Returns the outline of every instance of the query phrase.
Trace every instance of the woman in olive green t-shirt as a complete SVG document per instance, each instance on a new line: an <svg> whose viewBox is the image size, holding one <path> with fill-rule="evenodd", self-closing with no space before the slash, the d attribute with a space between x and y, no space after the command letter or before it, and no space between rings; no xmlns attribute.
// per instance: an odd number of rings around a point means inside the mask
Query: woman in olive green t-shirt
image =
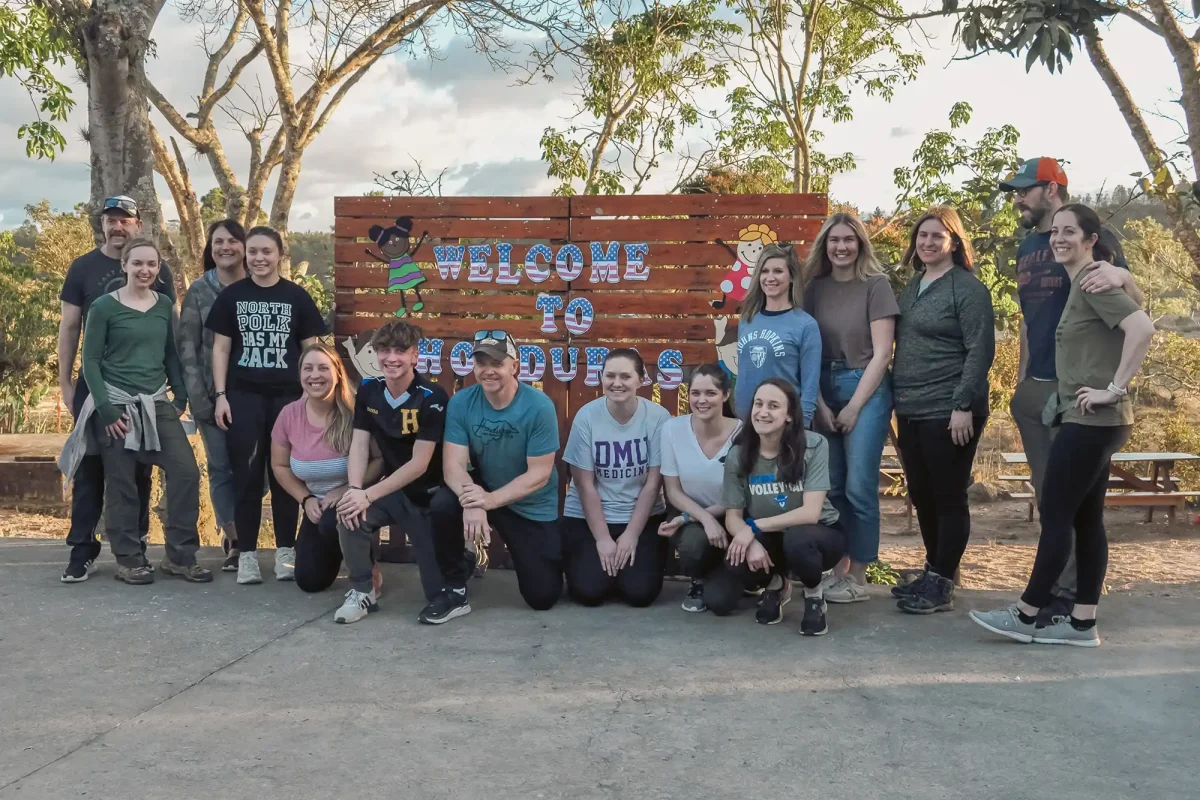
<svg viewBox="0 0 1200 800"><path fill-rule="evenodd" d="M1043 416L1059 427L1049 455L1040 504L1042 531L1034 567L1025 591L1017 604L991 612L970 612L974 621L991 631L1020 641L1095 647L1100 643L1094 621L1107 566L1107 542L1103 519L1111 458L1129 438L1134 417L1127 389L1146 355L1154 329L1151 320L1123 290L1116 288L1097 293L1085 293L1079 286L1089 264L1111 257L1099 239L1100 222L1094 210L1079 204L1066 205L1055 214L1051 230L1051 248L1071 280L1070 295L1056 331L1056 363L1058 367L1058 393L1051 397ZM1036 613L1050 601L1052 585L1067 563L1074 535L1078 567L1078 589L1072 614L1045 627L1035 627Z"/></svg>

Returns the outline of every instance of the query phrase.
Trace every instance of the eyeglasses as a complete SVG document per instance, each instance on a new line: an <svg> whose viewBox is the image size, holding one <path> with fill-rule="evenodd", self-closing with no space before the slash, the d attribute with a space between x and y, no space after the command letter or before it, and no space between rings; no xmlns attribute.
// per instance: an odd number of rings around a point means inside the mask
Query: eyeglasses
<svg viewBox="0 0 1200 800"><path fill-rule="evenodd" d="M507 332L500 330L483 330L475 332L473 341L478 342L488 339L495 339L502 342L508 338Z"/></svg>
<svg viewBox="0 0 1200 800"><path fill-rule="evenodd" d="M1031 186L1017 189L1014 191L1014 195L1019 198L1024 198L1031 190L1038 188L1042 188L1048 185L1046 182L1038 182Z"/></svg>
<svg viewBox="0 0 1200 800"><path fill-rule="evenodd" d="M110 209L118 209L126 211L133 214L138 214L138 209L136 203L130 199L117 197L114 197L105 199L103 207L105 210Z"/></svg>

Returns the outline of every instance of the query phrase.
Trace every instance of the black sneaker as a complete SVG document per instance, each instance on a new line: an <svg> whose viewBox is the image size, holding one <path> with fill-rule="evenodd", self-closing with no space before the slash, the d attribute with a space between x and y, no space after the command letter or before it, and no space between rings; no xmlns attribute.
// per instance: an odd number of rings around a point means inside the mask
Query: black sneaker
<svg viewBox="0 0 1200 800"><path fill-rule="evenodd" d="M433 599L419 614L418 621L423 624L439 625L461 616L468 614L471 610L465 588L460 593L450 588L446 588Z"/></svg>
<svg viewBox="0 0 1200 800"><path fill-rule="evenodd" d="M821 636L828 632L826 615L827 607L824 597L814 597L804 596L804 611L799 632L806 636Z"/></svg>
<svg viewBox="0 0 1200 800"><path fill-rule="evenodd" d="M783 587L779 589L766 589L762 594L756 613L756 620L759 624L770 625L777 624L783 620L783 606L790 602L792 593L792 587L790 582L784 581Z"/></svg>
<svg viewBox="0 0 1200 800"><path fill-rule="evenodd" d="M703 598L703 583L699 580L693 580L689 590L681 605L682 609L688 612L697 613L701 613L708 610Z"/></svg>
<svg viewBox="0 0 1200 800"><path fill-rule="evenodd" d="M1036 619L1036 626L1040 628L1050 627L1060 621L1068 619L1074 606L1074 600L1060 595L1055 595L1048 605L1039 610Z"/></svg>
<svg viewBox="0 0 1200 800"><path fill-rule="evenodd" d="M894 586L891 589L891 595L895 598L899 599L910 598L924 590L924 586L928 579L929 571L927 566L918 576L908 583Z"/></svg>
<svg viewBox="0 0 1200 800"><path fill-rule="evenodd" d="M59 580L64 583L74 583L86 581L95 570L95 561L102 550L98 542L91 546L73 546L69 563Z"/></svg>
<svg viewBox="0 0 1200 800"><path fill-rule="evenodd" d="M954 607L954 584L950 579L942 577L930 572L927 576L924 586L920 592L910 597L902 599L897 604L898 609L907 613L923 615L952 611Z"/></svg>

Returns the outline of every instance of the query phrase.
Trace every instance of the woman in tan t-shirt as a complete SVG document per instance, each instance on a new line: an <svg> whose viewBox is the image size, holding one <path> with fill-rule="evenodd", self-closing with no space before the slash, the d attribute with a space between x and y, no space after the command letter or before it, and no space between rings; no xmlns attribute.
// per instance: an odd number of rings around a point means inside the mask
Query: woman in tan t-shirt
<svg viewBox="0 0 1200 800"><path fill-rule="evenodd" d="M848 555L825 581L825 599L836 604L867 601L865 567L879 557L880 517L878 474L893 407L889 368L893 349L895 320L899 312L894 293L877 260L863 223L851 213L836 213L829 218L815 240L805 265L805 310L817 320L822 342L820 391L814 425L829 441L831 484L830 499L839 510L848 541Z"/></svg>
<svg viewBox="0 0 1200 800"><path fill-rule="evenodd" d="M1079 284L1093 262L1111 258L1106 246L1099 242L1101 222L1093 210L1078 203L1062 207L1053 218L1050 243L1056 260L1063 265L1071 281L1069 297L1055 334L1059 385L1042 415L1047 422L1059 426L1049 454L1040 504L1041 532L1036 560L1026 589L1017 603L991 612L969 612L972 620L990 631L1017 641L1095 647L1100 641L1095 625L1097 606L1107 567L1107 540L1103 520L1111 458L1129 438L1134 418L1127 388L1144 360L1155 328L1148 316L1120 287L1094 293L1083 292ZM1079 585L1070 617L1056 617L1051 625L1037 627L1037 612L1051 601L1051 587L1067 563L1073 535L1076 546Z"/></svg>

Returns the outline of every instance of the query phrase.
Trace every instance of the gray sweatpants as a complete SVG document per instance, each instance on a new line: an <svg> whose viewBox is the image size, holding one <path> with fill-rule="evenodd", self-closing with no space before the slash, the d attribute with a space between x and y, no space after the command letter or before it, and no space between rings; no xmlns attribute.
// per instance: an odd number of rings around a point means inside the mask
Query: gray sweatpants
<svg viewBox="0 0 1200 800"><path fill-rule="evenodd" d="M1018 384L1010 403L1010 413L1019 430L1031 475L1031 482L1039 502L1052 441L1058 430L1042 422L1042 412L1048 400L1058 389L1057 381L1041 381L1027 377ZM1053 594L1073 600L1077 589L1077 570L1075 548L1072 539L1070 556L1067 565L1053 587Z"/></svg>

